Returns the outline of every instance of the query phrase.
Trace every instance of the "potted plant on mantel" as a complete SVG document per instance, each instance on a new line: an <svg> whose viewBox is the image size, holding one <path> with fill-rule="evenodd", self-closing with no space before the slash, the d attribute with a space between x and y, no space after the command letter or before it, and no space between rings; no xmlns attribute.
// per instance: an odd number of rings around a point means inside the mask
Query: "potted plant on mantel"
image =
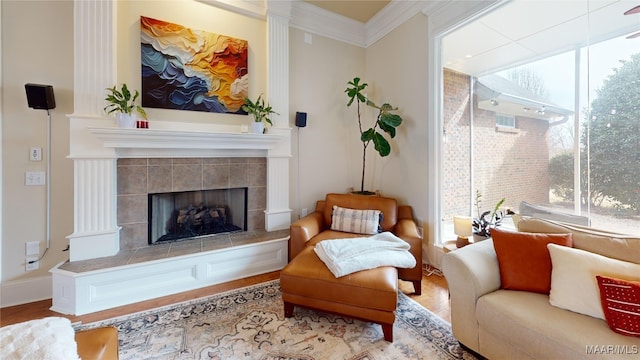
<svg viewBox="0 0 640 360"><path fill-rule="evenodd" d="M125 128L136 128L136 120L132 113L135 109L146 121L147 115L143 108L135 104L135 102L139 96L139 91L137 90L132 94L124 82L120 90L117 89L115 85L111 88L107 88L107 97L104 99L110 103L103 109L109 114L116 112L116 116L118 127Z"/></svg>
<svg viewBox="0 0 640 360"><path fill-rule="evenodd" d="M398 110L386 102L381 106L379 106L369 99L363 92L368 85L367 83L361 82L359 77L355 77L352 81L348 82L349 87L345 91L350 99L346 107L350 107L355 100L357 107L357 112L358 126L360 134L360 139L363 145L362 164L362 173L360 191L355 191L352 193L367 195L372 195L377 193L364 190L364 184L367 148L373 140L375 149L381 157L385 157L389 155L391 151L391 146L380 130L387 134L393 139L396 134L396 128L401 125L403 119L398 115L391 112ZM373 127L363 130L360 108L361 103L378 110L378 114Z"/></svg>
<svg viewBox="0 0 640 360"><path fill-rule="evenodd" d="M249 98L245 98L245 103L242 107L242 109L249 114L253 114L254 121L252 124L252 132L257 134L261 134L265 132L264 122L268 123L269 125L273 125L271 119L268 117L272 114L279 114L273 110L271 106L267 104L265 105L264 99L262 99L262 93L255 102L251 101Z"/></svg>

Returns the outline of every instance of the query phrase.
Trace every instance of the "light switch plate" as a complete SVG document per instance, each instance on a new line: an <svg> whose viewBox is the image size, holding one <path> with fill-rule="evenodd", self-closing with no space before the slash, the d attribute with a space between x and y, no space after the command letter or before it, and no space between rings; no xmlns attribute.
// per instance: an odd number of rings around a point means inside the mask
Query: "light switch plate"
<svg viewBox="0 0 640 360"><path fill-rule="evenodd" d="M26 243L26 256L33 255L37 256L40 252L39 241L31 241Z"/></svg>
<svg viewBox="0 0 640 360"><path fill-rule="evenodd" d="M44 171L27 171L25 177L25 185L30 186L45 185L46 180L45 177L46 176Z"/></svg>

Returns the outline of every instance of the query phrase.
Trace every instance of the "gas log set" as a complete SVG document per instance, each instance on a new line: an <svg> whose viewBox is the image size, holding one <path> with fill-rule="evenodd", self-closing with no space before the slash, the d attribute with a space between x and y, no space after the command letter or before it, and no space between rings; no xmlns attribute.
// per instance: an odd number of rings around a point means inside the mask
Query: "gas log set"
<svg viewBox="0 0 640 360"><path fill-rule="evenodd" d="M166 228L167 233L156 240L158 242L169 241L173 241L184 238L188 238L221 233L242 231L243 229L229 222L228 217L229 209L225 206L206 206L202 204L190 205L184 208L174 210L168 221Z"/></svg>

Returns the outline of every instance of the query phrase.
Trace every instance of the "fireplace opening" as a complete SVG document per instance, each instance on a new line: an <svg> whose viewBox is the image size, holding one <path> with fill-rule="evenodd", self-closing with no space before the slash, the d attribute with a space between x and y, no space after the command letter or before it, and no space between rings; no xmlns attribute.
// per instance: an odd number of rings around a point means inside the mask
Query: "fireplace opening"
<svg viewBox="0 0 640 360"><path fill-rule="evenodd" d="M246 231L247 227L247 187L241 188L204 190L149 194L148 225L148 241L150 245L196 238L213 234Z"/></svg>

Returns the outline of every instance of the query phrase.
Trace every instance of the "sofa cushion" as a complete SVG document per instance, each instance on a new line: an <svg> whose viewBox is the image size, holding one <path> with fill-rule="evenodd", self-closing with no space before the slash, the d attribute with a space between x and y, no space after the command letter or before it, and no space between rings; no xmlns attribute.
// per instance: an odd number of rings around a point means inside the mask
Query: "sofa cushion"
<svg viewBox="0 0 640 360"><path fill-rule="evenodd" d="M315 236L310 239L306 244L306 246L310 246L312 247L318 244L320 241L327 240L343 239L361 237L361 234L350 233L338 231L330 230L330 229L321 232Z"/></svg>
<svg viewBox="0 0 640 360"><path fill-rule="evenodd" d="M554 306L605 320L601 305L596 276L600 275L636 281L640 281L640 264L625 262L582 250L549 244L548 248L550 253L552 265L551 289L550 294L550 303Z"/></svg>
<svg viewBox="0 0 640 360"><path fill-rule="evenodd" d="M605 321L558 308L550 305L547 295L522 291L498 290L478 298L476 312L480 335L480 352L489 359L515 358L505 356L505 348L517 349L521 354L516 358L553 359L600 359L608 356L588 354L589 346L618 345L631 347L638 344L637 338L619 335L610 330ZM495 342L491 342L488 338L499 339ZM491 347L491 343L496 343L495 347Z"/></svg>
<svg viewBox="0 0 640 360"><path fill-rule="evenodd" d="M623 335L640 337L640 283L603 276L596 276L598 283L603 311L607 322L610 328L614 331Z"/></svg>
<svg viewBox="0 0 640 360"><path fill-rule="evenodd" d="M508 231L495 228L490 230L500 269L501 281L501 288L506 289L526 291L548 294L551 287L551 259L546 245L550 243L567 246L572 246L572 234L539 234Z"/></svg>
<svg viewBox="0 0 640 360"><path fill-rule="evenodd" d="M517 225L519 231L537 233L562 233L573 232L573 247L606 256L611 258L636 263L640 263L640 238L636 236L618 234L581 226L564 224L556 222L528 217L522 217Z"/></svg>
<svg viewBox="0 0 640 360"><path fill-rule="evenodd" d="M381 211L371 209L365 210L345 208L335 205L333 207L332 215L331 230L335 230L340 231L361 234L375 234L381 232L380 222L381 218Z"/></svg>

